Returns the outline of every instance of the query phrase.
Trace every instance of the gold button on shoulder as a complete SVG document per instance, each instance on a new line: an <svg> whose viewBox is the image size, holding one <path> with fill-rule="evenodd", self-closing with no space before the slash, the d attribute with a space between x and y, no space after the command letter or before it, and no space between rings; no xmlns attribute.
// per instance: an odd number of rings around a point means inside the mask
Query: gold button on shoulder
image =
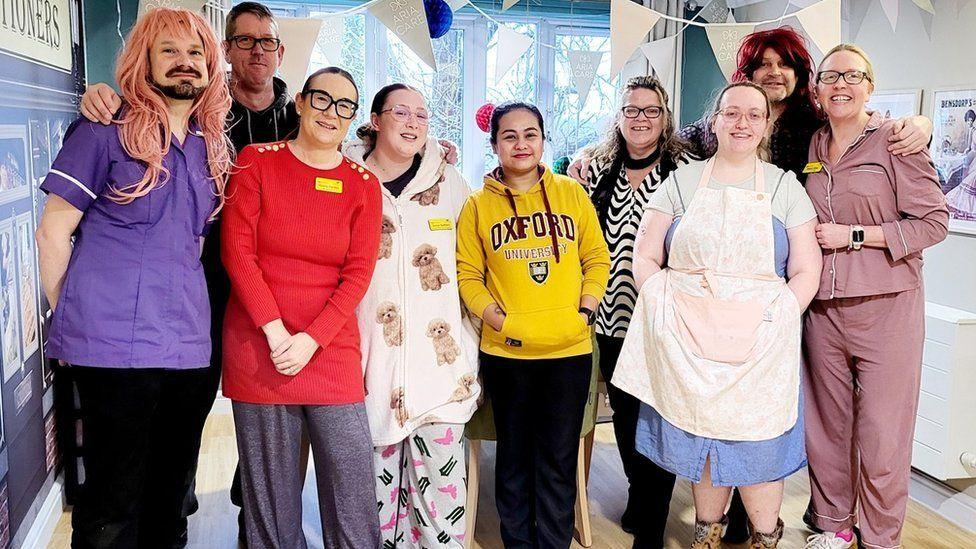
<svg viewBox="0 0 976 549"><path fill-rule="evenodd" d="M362 176L363 178L363 180L369 180L369 174L364 173Z"/></svg>
<svg viewBox="0 0 976 549"><path fill-rule="evenodd" d="M764 199L764 194L760 193L758 193L756 197L758 201L759 199L760 201Z"/></svg>
<svg viewBox="0 0 976 549"><path fill-rule="evenodd" d="M363 173L365 172L364 168L360 167L357 168L357 169L359 173Z"/></svg>
<svg viewBox="0 0 976 549"><path fill-rule="evenodd" d="M265 148L263 147L258 147L257 150L260 154L261 153L265 152Z"/></svg>

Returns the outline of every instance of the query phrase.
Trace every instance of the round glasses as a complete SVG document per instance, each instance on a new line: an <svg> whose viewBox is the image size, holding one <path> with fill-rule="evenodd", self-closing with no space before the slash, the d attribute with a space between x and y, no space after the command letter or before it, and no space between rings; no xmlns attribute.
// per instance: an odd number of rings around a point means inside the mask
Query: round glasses
<svg viewBox="0 0 976 549"><path fill-rule="evenodd" d="M380 111L381 113L385 113L389 112L393 117L396 120L403 123L409 122L412 117L416 118L418 124L422 126L427 126L429 123L429 114L425 111L412 112L409 108L403 105L395 105L395 106Z"/></svg>
<svg viewBox="0 0 976 549"><path fill-rule="evenodd" d="M730 124L735 124L744 117L749 124L756 125L766 122L767 114L762 111L755 109L748 111L742 111L736 108L727 108L722 110L718 111L718 115L721 116L725 123Z"/></svg>

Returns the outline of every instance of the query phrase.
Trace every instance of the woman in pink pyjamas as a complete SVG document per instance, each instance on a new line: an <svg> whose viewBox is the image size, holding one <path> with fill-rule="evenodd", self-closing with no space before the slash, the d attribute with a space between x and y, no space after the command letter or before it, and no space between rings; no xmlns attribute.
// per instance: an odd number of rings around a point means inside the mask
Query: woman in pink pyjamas
<svg viewBox="0 0 976 549"><path fill-rule="evenodd" d="M806 375L806 439L811 483L813 523L824 532L808 537L807 549L844 549L854 545L854 523L860 526L860 547L879 549L898 548L907 504L912 444L919 390L924 331L922 251L946 238L949 212L928 152L896 157L887 151L894 121L864 107L874 88L874 74L868 57L856 46L840 45L827 54L818 71L816 96L830 122L813 136L806 188L821 221L816 230L825 257L821 285L805 322Z"/></svg>

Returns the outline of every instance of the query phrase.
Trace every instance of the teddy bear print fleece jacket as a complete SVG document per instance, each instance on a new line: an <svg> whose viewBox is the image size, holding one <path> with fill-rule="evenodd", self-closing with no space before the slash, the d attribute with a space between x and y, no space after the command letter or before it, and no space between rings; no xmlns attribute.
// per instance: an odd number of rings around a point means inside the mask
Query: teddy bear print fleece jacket
<svg viewBox="0 0 976 549"><path fill-rule="evenodd" d="M436 139L428 139L418 172L397 198L382 187L382 225L378 258L371 282L357 312L366 389L366 407L374 446L385 446L400 442L420 426L432 423L466 423L476 409L480 390L477 378L477 335L470 321L464 319L456 276L456 220L470 189L456 168L443 161ZM360 140L344 146L343 152L353 160L362 163L366 148Z"/></svg>

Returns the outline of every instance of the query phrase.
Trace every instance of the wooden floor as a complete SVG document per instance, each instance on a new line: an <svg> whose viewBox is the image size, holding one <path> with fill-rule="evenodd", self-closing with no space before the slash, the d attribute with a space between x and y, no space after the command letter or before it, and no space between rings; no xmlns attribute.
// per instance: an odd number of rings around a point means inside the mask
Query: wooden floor
<svg viewBox="0 0 976 549"><path fill-rule="evenodd" d="M237 547L236 509L229 501L228 492L236 462L236 448L232 418L229 413L215 413L210 418L205 429L197 482L201 510L190 519L190 548L212 549ZM593 531L593 547L601 549L629 549L633 539L621 530L617 522L624 508L626 489L621 466L615 447L612 428L608 425L599 425L593 455L589 493ZM976 548L976 535L966 532L912 501L902 541L905 548L962 549ZM503 548L498 536L498 522L493 503L492 444L485 444L481 464L482 472L478 522L476 532L476 547L496 549ZM781 548L802 548L807 534L800 519L808 499L807 475L800 473L788 479L782 516L787 526ZM688 547L691 540L694 516L689 483L679 480L673 499L668 529L668 548ZM304 528L311 548L323 547L316 510L314 481L311 470L306 480L304 504ZM64 512L48 549L64 549L70 546L70 512Z"/></svg>

